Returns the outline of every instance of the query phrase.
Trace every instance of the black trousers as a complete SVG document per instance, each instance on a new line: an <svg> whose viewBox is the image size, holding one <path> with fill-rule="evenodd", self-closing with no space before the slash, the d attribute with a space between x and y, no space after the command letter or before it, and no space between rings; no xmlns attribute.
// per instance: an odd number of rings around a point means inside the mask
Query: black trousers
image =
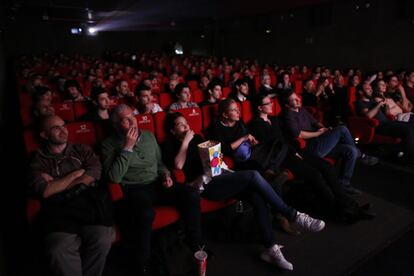
<svg viewBox="0 0 414 276"><path fill-rule="evenodd" d="M380 134L387 135L394 137L398 137L402 139L402 145L404 150L407 154L407 160L410 164L414 164L414 124L411 122L407 122L391 121L389 122L380 123L380 124L376 129L376 133Z"/></svg>
<svg viewBox="0 0 414 276"><path fill-rule="evenodd" d="M281 166L291 171L296 177L305 179L305 185L310 185L310 188L317 197L318 202L314 203L316 207L322 207L328 212L326 213L339 214L348 211L354 210L358 205L356 201L351 197L347 195L343 188L343 186L340 182L336 172L330 163L323 159L309 154L303 154L304 159L298 158L295 154L289 153L285 159Z"/></svg>
<svg viewBox="0 0 414 276"><path fill-rule="evenodd" d="M131 245L135 253L138 265L143 265L147 263L150 257L151 249L151 243L152 223L155 217L154 204L166 204L176 206L179 210L184 222L187 243L191 246L201 243L200 211L200 197L198 191L180 184L175 184L169 189L163 188L160 182L146 185L127 185L123 186L125 207L129 237L131 241Z"/></svg>

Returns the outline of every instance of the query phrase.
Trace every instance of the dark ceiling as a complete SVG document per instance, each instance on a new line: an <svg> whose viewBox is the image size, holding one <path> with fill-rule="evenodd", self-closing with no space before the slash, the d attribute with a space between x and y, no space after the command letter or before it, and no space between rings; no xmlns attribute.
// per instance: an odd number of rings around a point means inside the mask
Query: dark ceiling
<svg viewBox="0 0 414 276"><path fill-rule="evenodd" d="M28 23L34 21L48 21L58 23L79 24L86 23L95 24L103 30L125 30L178 28L200 26L219 20L228 20L233 18L250 17L282 12L288 12L293 9L332 2L334 0L291 0L287 1L255 0L246 1L242 0L137 0L104 1L94 0L87 1L69 0L40 0L36 1L22 0L20 1L6 1L1 4L5 13L5 20Z"/></svg>

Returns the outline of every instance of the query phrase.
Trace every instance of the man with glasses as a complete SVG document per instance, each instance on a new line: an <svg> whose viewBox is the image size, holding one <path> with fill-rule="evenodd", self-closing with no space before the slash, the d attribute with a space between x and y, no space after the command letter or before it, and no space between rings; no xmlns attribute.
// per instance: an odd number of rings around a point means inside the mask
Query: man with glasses
<svg viewBox="0 0 414 276"><path fill-rule="evenodd" d="M106 258L114 238L114 232L110 210L111 203L103 190L99 189L97 183L101 175L101 165L98 158L89 146L72 144L68 142L68 131L63 120L59 117L53 115L44 118L41 123L41 130L40 135L45 141L45 146L37 151L30 165L31 171L30 187L32 192L41 201L41 210L40 219L49 270L48 275L89 276L102 274Z"/></svg>

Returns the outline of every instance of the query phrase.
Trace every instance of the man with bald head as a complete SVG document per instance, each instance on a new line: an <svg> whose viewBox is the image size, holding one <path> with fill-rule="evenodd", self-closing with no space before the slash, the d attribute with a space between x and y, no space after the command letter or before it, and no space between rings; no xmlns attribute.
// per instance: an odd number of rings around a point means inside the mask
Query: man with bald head
<svg viewBox="0 0 414 276"><path fill-rule="evenodd" d="M121 104L112 110L111 119L116 132L110 137L103 141L102 148L104 170L110 181L121 184L123 191L124 212L128 218L128 224L126 228L129 240L127 242L131 247L132 264L137 271L139 275L146 275L151 251L150 243L151 239L152 225L155 215L153 205L159 203L176 205L183 217L186 233L186 240L191 249L196 250L201 244L200 213L199 196L198 191L190 187L173 183L168 170L163 163L159 146L153 134L139 129L132 109L125 104Z"/></svg>
<svg viewBox="0 0 414 276"><path fill-rule="evenodd" d="M101 165L98 158L89 146L68 143L68 130L64 122L60 117L52 115L43 118L40 125L40 135L45 142L43 147L38 149L30 165L31 171L30 189L41 202L41 209L40 220L50 272L48 275L87 276L101 275L104 267L105 261L114 237L110 212L110 203L96 184L101 175Z"/></svg>

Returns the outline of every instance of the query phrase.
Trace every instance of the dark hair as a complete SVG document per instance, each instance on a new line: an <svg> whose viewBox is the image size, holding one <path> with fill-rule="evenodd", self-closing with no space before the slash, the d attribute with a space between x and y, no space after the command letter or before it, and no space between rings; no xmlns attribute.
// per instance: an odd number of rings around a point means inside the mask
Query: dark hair
<svg viewBox="0 0 414 276"><path fill-rule="evenodd" d="M174 90L174 93L177 95L182 92L183 89L185 88L189 88L189 86L185 83L180 83L178 84L177 84Z"/></svg>
<svg viewBox="0 0 414 276"><path fill-rule="evenodd" d="M175 121L180 117L184 117L182 113L178 112L174 112L172 113L168 113L166 116L164 123L164 129L166 130L167 134L172 132L170 131L173 130L175 125Z"/></svg>
<svg viewBox="0 0 414 276"><path fill-rule="evenodd" d="M66 91L70 88L68 87L76 87L79 92L82 93L80 85L76 80L66 80L64 86L64 91Z"/></svg>
<svg viewBox="0 0 414 276"><path fill-rule="evenodd" d="M34 86L33 101L35 103L44 95L48 92L51 91L47 86L36 86L35 88Z"/></svg>
<svg viewBox="0 0 414 276"><path fill-rule="evenodd" d="M222 86L221 82L215 81L213 81L208 84L207 89L212 91L213 90L215 86L219 86L222 87Z"/></svg>
<svg viewBox="0 0 414 276"><path fill-rule="evenodd" d="M135 92L135 96L139 97L140 96L142 91L151 91L151 88L148 86L142 83L140 85L136 87Z"/></svg>
<svg viewBox="0 0 414 276"><path fill-rule="evenodd" d="M385 79L385 80L387 83L390 82L393 77L396 77L398 81L399 79L398 75L394 74L392 74L388 75Z"/></svg>
<svg viewBox="0 0 414 276"><path fill-rule="evenodd" d="M229 98L225 99L223 99L223 100L219 102L218 108L218 112L220 117L222 116L222 114L227 112L231 104L237 102L233 99Z"/></svg>
<svg viewBox="0 0 414 276"><path fill-rule="evenodd" d="M248 84L248 81L244 78L240 79L239 79L234 83L235 87L238 86L239 86L245 83Z"/></svg>
<svg viewBox="0 0 414 276"><path fill-rule="evenodd" d="M91 91L91 99L95 101L97 101L100 94L107 93L109 94L108 90L102 87L96 86L97 87L93 87Z"/></svg>
<svg viewBox="0 0 414 276"><path fill-rule="evenodd" d="M262 106L264 98L269 97L269 96L264 93L260 93L255 95L254 96L252 99L252 103L253 111L256 115L257 114L259 113L258 108L260 106Z"/></svg>

